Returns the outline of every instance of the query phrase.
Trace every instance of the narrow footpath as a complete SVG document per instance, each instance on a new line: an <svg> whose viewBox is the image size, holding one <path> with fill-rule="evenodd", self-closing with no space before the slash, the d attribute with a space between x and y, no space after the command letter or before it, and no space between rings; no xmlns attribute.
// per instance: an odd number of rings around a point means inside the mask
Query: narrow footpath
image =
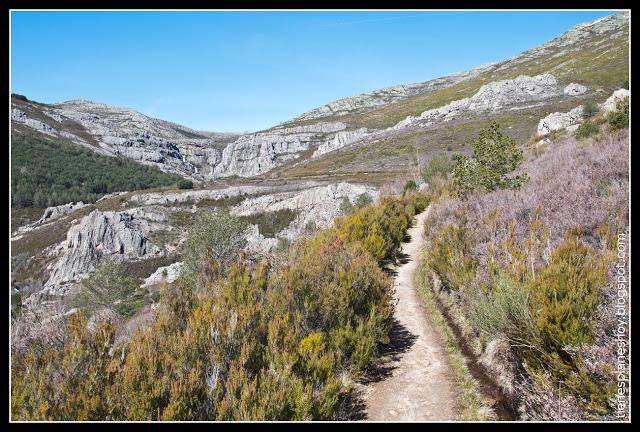
<svg viewBox="0 0 640 432"><path fill-rule="evenodd" d="M397 303L394 316L394 325L391 332L391 343L378 368L379 376L363 386L361 393L364 402L367 420L378 421L423 421L454 420L457 416L453 376L447 361L447 353L437 332L430 322L415 284L415 275L422 242L423 223L429 213L428 209L416 216L416 223L407 231L411 241L403 244L401 264L395 268L395 299Z"/></svg>

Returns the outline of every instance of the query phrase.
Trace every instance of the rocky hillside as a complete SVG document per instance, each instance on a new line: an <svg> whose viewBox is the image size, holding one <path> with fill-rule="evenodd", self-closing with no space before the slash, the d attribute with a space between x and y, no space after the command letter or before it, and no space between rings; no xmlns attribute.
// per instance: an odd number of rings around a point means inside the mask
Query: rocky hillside
<svg viewBox="0 0 640 432"><path fill-rule="evenodd" d="M518 138L526 139L534 132L539 119L553 112L574 109L582 100L591 99L601 102L628 79L629 13L623 12L588 23L578 25L549 42L510 59L428 81L386 88L338 100L310 111L268 130L244 135L220 134L197 131L169 122L151 118L129 109L112 107L94 102L74 100L48 106L12 97L12 123L16 132L28 129L74 142L106 155L125 157L199 180L208 180L226 177L282 176L291 178L326 175L375 181L381 175L402 175L436 152L464 149L466 140L481 128L489 117L499 119Z"/></svg>
<svg viewBox="0 0 640 432"><path fill-rule="evenodd" d="M469 142L491 120L496 120L520 143L562 129L575 129L582 120L583 106L590 101L600 103L604 110L615 103L612 93L628 78L628 55L629 13L621 13L575 27L546 44L523 53L511 59L429 81L379 90L333 102L268 130L240 135L196 131L167 121L151 118L135 111L82 100L46 105L15 95L11 100L12 134L29 134L74 144L108 157L122 157L203 182L195 190L180 190L170 187L108 195L93 204L73 203L32 212L11 229L12 290L24 306L65 296L84 276L92 272L104 257L115 257L128 263L131 272L142 283L145 278L157 279L164 273L175 274L189 223L200 213L223 207L249 221L248 248L264 254L319 227L329 225L335 217L365 194L375 200L380 185L415 175L418 169L436 153L468 152Z"/></svg>

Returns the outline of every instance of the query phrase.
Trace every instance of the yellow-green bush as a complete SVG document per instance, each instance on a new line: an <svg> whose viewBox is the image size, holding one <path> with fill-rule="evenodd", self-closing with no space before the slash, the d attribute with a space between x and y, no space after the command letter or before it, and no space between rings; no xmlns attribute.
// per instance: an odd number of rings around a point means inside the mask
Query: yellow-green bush
<svg viewBox="0 0 640 432"><path fill-rule="evenodd" d="M530 281L528 285L531 307L535 314L536 325L542 337L543 343L548 350L559 350L563 347L589 342L591 338L590 325L598 303L599 289L608 280L605 264L594 251L580 243L577 234L569 232L565 242L552 251L548 264L542 267Z"/></svg>
<svg viewBox="0 0 640 432"><path fill-rule="evenodd" d="M427 256L427 263L440 279L445 289L457 291L467 288L474 278L477 265L471 253L471 242L468 237L466 226L466 217L459 213L457 223L452 223L447 225L435 235L431 242Z"/></svg>
<svg viewBox="0 0 640 432"><path fill-rule="evenodd" d="M27 353L15 355L12 360L12 414L15 419L170 420L290 420L334 419L347 387L344 380L362 374L376 354L379 344L387 342L392 316L392 281L379 265L380 258L394 255L416 210L426 205L424 199L414 192L400 199L385 198L379 203L354 211L331 228L292 245L286 260L275 265L264 262L253 264L237 256L243 225L226 214L218 215L225 223L213 228L206 218L196 224L189 243L189 277L179 279L173 287L162 292L160 314L153 323L140 329L126 344L114 346L115 326L103 322L93 334L81 314L68 317L69 330L60 348L31 346ZM225 269L214 266L219 257L225 260ZM223 251L213 250L219 243L225 246Z"/></svg>

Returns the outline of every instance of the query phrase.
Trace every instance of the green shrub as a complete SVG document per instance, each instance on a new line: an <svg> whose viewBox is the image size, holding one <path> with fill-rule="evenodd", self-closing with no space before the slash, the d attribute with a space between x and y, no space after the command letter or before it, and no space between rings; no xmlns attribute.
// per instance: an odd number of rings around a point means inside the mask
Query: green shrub
<svg viewBox="0 0 640 432"><path fill-rule="evenodd" d="M598 306L599 289L607 281L607 271L603 262L594 251L580 243L576 235L570 232L563 243L552 251L548 264L540 269L529 284L530 302L534 315L535 322L547 350L554 351L560 350L565 346L576 345L591 341L590 324Z"/></svg>
<svg viewBox="0 0 640 432"><path fill-rule="evenodd" d="M184 271L199 289L193 291L183 278L162 291L157 319L135 333L123 346L115 346L115 328L109 323L101 322L96 333L88 332L86 319L75 315L68 318L68 329L59 348L31 346L26 354L12 356L12 417L20 420L335 420L349 387L345 382L363 375L383 343L387 343L393 314L392 282L365 245L373 236L397 246L406 232L412 205L410 196L401 199L386 197L378 204L353 212L332 228L290 246L296 249L276 264L247 261L238 256L246 224L222 210L199 216L190 229L184 257ZM362 227L361 219L374 225ZM347 225L358 230L346 231Z"/></svg>
<svg viewBox="0 0 640 432"><path fill-rule="evenodd" d="M576 138L580 139L584 139L597 134L599 130L598 126L589 120L585 120L576 130L575 134Z"/></svg>
<svg viewBox="0 0 640 432"><path fill-rule="evenodd" d="M276 249L279 252L286 252L289 248L291 244L290 240L288 238L284 237L279 237L277 242Z"/></svg>
<svg viewBox="0 0 640 432"><path fill-rule="evenodd" d="M463 196L470 192L477 191L492 191L497 189L516 188L528 179L526 174L513 177L508 177L520 164L523 158L522 149L518 147L516 141L511 137L503 135L497 122L492 121L488 127L482 130L473 144L474 152L473 156L455 155L454 160L453 172L454 182L459 194Z"/></svg>
<svg viewBox="0 0 640 432"><path fill-rule="evenodd" d="M526 287L516 283L506 273L498 273L491 291L487 293L480 293L475 303L473 321L477 328L489 337L494 337L501 334L505 336L512 347L518 350L539 345L539 337L529 305L529 292Z"/></svg>
<svg viewBox="0 0 640 432"><path fill-rule="evenodd" d="M193 181L186 179L180 179L177 184L177 186L178 188L183 190L186 189L193 189L194 186Z"/></svg>
<svg viewBox="0 0 640 432"><path fill-rule="evenodd" d="M436 273L440 279L444 288L447 290L459 291L467 288L474 278L477 265L471 253L471 243L467 235L466 218L460 214L457 224L450 224L441 229L432 240L427 255L427 260L431 269Z"/></svg>
<svg viewBox="0 0 640 432"><path fill-rule="evenodd" d="M418 189L417 183L413 180L407 180L404 185L403 189L404 193L411 191L414 191Z"/></svg>
<svg viewBox="0 0 640 432"><path fill-rule="evenodd" d="M264 212L242 217L242 219L251 224L257 225L261 235L268 238L276 238L277 234L290 225L292 221L296 218L298 212L286 208L271 212Z"/></svg>
<svg viewBox="0 0 640 432"><path fill-rule="evenodd" d="M610 113L607 118L607 121L611 128L611 129L616 130L625 128L629 126L629 98L627 97L622 100L617 102L616 106L616 110Z"/></svg>

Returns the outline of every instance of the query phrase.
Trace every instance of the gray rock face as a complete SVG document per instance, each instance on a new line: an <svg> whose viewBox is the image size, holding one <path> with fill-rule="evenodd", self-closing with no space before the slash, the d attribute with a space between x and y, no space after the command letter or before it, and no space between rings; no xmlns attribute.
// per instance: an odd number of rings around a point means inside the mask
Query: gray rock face
<svg viewBox="0 0 640 432"><path fill-rule="evenodd" d="M567 129L571 130L573 128L578 126L583 120L583 106L579 106L565 113L558 112L552 113L540 120L537 129L538 135L544 135L556 130Z"/></svg>
<svg viewBox="0 0 640 432"><path fill-rule="evenodd" d="M626 89L618 89L604 102L601 108L606 113L611 112L616 110L617 103L623 100L627 97L630 97L630 91Z"/></svg>
<svg viewBox="0 0 640 432"><path fill-rule="evenodd" d="M256 134L242 137L235 142L229 145L223 150L220 163L213 168L214 176L221 177L236 175L243 177L249 177L266 172L283 163L297 158L299 153L308 150L314 134L305 133L288 135L272 134Z"/></svg>
<svg viewBox="0 0 640 432"><path fill-rule="evenodd" d="M29 118L26 113L20 110L14 108L12 109L11 118L15 122L24 124L29 127L38 131L46 134L54 137L57 133L56 129L45 123L36 119Z"/></svg>
<svg viewBox="0 0 640 432"><path fill-rule="evenodd" d="M200 132L169 122L148 117L131 109L119 108L84 100L74 100L47 107L27 102L13 102L17 106L24 106L30 113L14 108L11 119L44 133L65 138L105 155L126 157L144 164L156 166L164 171L177 173L196 180L217 178L235 175L246 177L264 173L288 161L298 158L300 154L333 138L336 133L345 129L346 125L341 122L320 122L313 124L286 128L277 127L267 131L245 135L221 134ZM95 142L91 144L76 134L65 130L64 122L74 124L76 128L84 128L84 132ZM46 118L59 129L34 118Z"/></svg>
<svg viewBox="0 0 640 432"><path fill-rule="evenodd" d="M280 235L292 240L302 235L308 223L313 222L319 229L329 226L337 216L341 214L340 207L343 197L347 197L353 205L358 196L367 192L375 201L379 194L378 190L368 186L343 182L310 188L305 190L270 194L248 199L233 208L230 213L241 216L265 212L272 212L285 209L296 211L298 214L294 220ZM260 237L254 236L260 242Z"/></svg>
<svg viewBox="0 0 640 432"><path fill-rule="evenodd" d="M75 210L83 207L87 205L81 201L76 203L71 203L53 207L48 207L43 214L43 215L36 223L37 225L50 222Z"/></svg>
<svg viewBox="0 0 640 432"><path fill-rule="evenodd" d="M317 150L313 153L312 157L317 157L330 152L341 148L345 146L360 140L367 134L367 128L361 128L354 131L347 131L339 132L335 135L333 139L326 142L320 145Z"/></svg>
<svg viewBox="0 0 640 432"><path fill-rule="evenodd" d="M94 210L77 224L71 227L68 232L66 241L62 244L63 254L51 271L51 276L44 286L52 288L55 292L55 287L68 282L76 281L86 274L92 271L103 256L111 255L123 259L137 259L161 254L160 249L148 241L145 236L145 232L149 229L148 222L141 218L143 212L136 210L116 213Z"/></svg>
<svg viewBox="0 0 640 432"><path fill-rule="evenodd" d="M222 152L220 162L213 169L213 177L224 177L234 175L248 177L264 173L284 163L297 159L301 154L314 146L323 144L337 134L344 134L345 124L340 122L330 123L322 122L316 124L285 128L276 128L263 132L241 136L238 140L226 146Z"/></svg>
<svg viewBox="0 0 640 432"><path fill-rule="evenodd" d="M154 273L147 277L141 287L145 287L164 282L168 283L172 283L178 278L183 265L183 262L176 262L168 266L159 267Z"/></svg>

